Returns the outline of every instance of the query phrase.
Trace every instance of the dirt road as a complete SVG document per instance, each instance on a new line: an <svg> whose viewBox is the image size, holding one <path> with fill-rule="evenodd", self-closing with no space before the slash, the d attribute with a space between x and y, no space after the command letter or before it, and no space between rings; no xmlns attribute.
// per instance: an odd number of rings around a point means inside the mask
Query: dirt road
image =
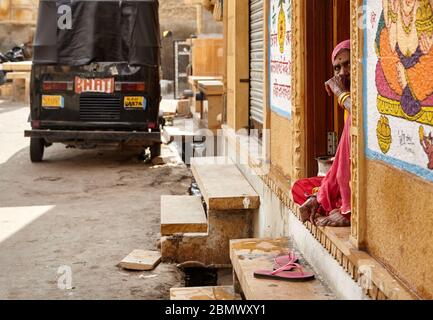
<svg viewBox="0 0 433 320"><path fill-rule="evenodd" d="M160 208L160 195L186 194L191 180L190 171L182 165L170 164L158 166L142 163L134 154L112 151L67 149L62 145L54 145L46 150L43 164L32 164L29 159L29 141L23 137L23 131L27 126L28 109L23 106L0 102L0 299L167 299L170 287L182 285L182 275L174 265L161 264L152 272L128 272L120 269L116 266L124 256L134 249L156 249L156 242L159 238ZM65 277L71 274L72 289L65 289Z"/></svg>

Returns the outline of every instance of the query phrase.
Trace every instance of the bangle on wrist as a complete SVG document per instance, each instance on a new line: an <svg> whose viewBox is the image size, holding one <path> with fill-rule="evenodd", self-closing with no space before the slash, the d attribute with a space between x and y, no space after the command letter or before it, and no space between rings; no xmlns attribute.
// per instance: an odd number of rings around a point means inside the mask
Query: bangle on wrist
<svg viewBox="0 0 433 320"><path fill-rule="evenodd" d="M343 98L342 98L341 102L341 106L344 107L345 107L345 102L346 102L349 97L350 99L350 94L348 94L348 95Z"/></svg>
<svg viewBox="0 0 433 320"><path fill-rule="evenodd" d="M338 97L338 103L340 106L344 106L344 101L350 96L350 92L346 92L348 91L341 93Z"/></svg>

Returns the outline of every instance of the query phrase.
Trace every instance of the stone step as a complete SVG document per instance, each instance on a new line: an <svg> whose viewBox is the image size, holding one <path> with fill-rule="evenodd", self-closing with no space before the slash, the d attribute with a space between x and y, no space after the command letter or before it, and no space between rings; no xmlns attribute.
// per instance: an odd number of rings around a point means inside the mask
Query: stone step
<svg viewBox="0 0 433 320"><path fill-rule="evenodd" d="M201 197L193 196L161 196L161 236L167 236L179 233L206 233L208 229L207 217L203 207Z"/></svg>
<svg viewBox="0 0 433 320"><path fill-rule="evenodd" d="M208 210L233 210L258 209L260 204L260 199L258 195L234 163L230 159L223 157L205 157L201 158L191 158L191 169L207 205Z"/></svg>
<svg viewBox="0 0 433 320"><path fill-rule="evenodd" d="M252 234L252 220L254 213L250 210L238 210L222 211L208 210L208 233L187 233L161 237L161 250L163 262L175 262L180 263L188 261L198 261L208 266L211 265L226 266L230 265L229 243L231 239L251 238Z"/></svg>
<svg viewBox="0 0 433 320"><path fill-rule="evenodd" d="M199 287L177 288L170 288L170 300L241 300L240 294L235 294L233 286L217 286L213 287Z"/></svg>
<svg viewBox="0 0 433 320"><path fill-rule="evenodd" d="M313 280L305 282L294 282L281 280L267 279L259 279L254 277L254 272L258 270L272 270L274 263L274 258L279 255L286 254L290 251L294 251L293 246L287 237L277 239L252 239L230 240L230 257L237 282L235 284L236 288L240 287L244 295L247 300L328 300L335 299L335 295L317 278ZM312 270L302 258L299 253L295 252L304 268L308 271Z"/></svg>

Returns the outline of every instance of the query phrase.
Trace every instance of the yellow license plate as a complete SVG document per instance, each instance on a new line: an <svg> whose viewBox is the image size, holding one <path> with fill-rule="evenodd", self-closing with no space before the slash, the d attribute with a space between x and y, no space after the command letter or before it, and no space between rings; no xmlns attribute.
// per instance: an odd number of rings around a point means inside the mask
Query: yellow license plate
<svg viewBox="0 0 433 320"><path fill-rule="evenodd" d="M140 96L125 96L124 99L124 108L134 108L132 109L139 108L145 108L145 101L144 97Z"/></svg>
<svg viewBox="0 0 433 320"><path fill-rule="evenodd" d="M57 95L43 95L42 98L42 107L45 108L63 108L64 106L64 100L63 96Z"/></svg>

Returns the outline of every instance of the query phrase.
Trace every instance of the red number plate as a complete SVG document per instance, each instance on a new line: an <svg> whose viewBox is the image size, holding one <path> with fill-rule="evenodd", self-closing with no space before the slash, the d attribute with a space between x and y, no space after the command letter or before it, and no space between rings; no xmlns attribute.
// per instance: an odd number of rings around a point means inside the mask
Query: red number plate
<svg viewBox="0 0 433 320"><path fill-rule="evenodd" d="M113 93L114 91L114 78L96 79L86 79L78 77L76 77L75 80L75 92L78 94L85 92L106 93Z"/></svg>

